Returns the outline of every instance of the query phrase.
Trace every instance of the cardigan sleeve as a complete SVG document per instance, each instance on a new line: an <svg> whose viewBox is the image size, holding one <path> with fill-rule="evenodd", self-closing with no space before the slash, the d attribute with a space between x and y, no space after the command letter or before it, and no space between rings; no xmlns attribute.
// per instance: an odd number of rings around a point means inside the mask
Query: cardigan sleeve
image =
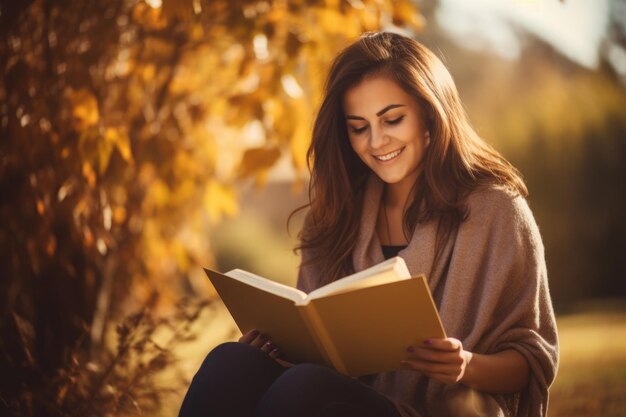
<svg viewBox="0 0 626 417"><path fill-rule="evenodd" d="M469 349L481 353L494 353L509 349L515 349L527 359L531 372L528 387L519 394L503 395L498 399L510 409L515 408L517 416L545 416L547 412L548 389L555 377L558 364L558 339L555 319L549 292L543 246L537 225L525 199L499 188L491 188L474 193L468 200L469 216L458 232L448 278L458 282L447 282L446 286L451 285L454 293L465 291L473 296L464 299L464 305L442 307L472 312L475 323L466 322L457 328L459 338L469 345ZM455 270L455 265L464 265L464 271ZM454 303L453 299L447 296L444 303Z"/></svg>

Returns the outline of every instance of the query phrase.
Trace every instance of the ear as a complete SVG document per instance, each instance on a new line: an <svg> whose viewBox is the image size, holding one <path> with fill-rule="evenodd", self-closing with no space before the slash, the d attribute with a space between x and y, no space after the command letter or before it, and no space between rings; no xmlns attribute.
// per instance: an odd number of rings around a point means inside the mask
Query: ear
<svg viewBox="0 0 626 417"><path fill-rule="evenodd" d="M426 147L428 147L431 141L431 139L429 130L427 130L424 132L425 146Z"/></svg>

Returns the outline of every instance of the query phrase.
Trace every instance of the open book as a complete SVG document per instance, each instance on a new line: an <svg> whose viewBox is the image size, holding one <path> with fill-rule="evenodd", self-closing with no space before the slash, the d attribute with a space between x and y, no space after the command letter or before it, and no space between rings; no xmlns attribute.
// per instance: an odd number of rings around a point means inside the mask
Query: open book
<svg viewBox="0 0 626 417"><path fill-rule="evenodd" d="M401 369L400 362L405 356L407 345L422 343L426 338L444 338L445 333L424 276L411 277L402 257L395 257L364 270L331 283L307 294L299 290L238 269L230 271L225 274L205 269L208 276L242 333L255 329L267 334L282 354L281 358L293 363L310 362L325 364L346 375L357 376Z"/></svg>

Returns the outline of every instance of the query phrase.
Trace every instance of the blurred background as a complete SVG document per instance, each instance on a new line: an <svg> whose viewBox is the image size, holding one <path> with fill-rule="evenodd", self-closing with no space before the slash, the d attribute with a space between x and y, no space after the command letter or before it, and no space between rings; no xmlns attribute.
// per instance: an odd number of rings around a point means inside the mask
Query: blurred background
<svg viewBox="0 0 626 417"><path fill-rule="evenodd" d="M305 155L328 64L339 49L366 31L396 29L428 45L449 66L475 129L521 170L530 191L529 202L544 238L551 292L557 314L562 347L559 375L551 390L550 416L626 416L626 163L626 1L622 0L423 0L319 0L315 1L131 0L72 2L65 0L0 1L0 414L27 416L175 414L191 377L211 347L240 335L201 270L206 265L223 271L238 267L294 286L299 258L292 250L303 218L298 214L286 228L288 214L307 202L308 178Z"/></svg>

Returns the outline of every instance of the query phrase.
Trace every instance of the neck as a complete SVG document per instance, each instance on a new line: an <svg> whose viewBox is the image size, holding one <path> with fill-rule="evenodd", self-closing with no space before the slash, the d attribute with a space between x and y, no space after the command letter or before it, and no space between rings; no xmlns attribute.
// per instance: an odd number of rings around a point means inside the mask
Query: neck
<svg viewBox="0 0 626 417"><path fill-rule="evenodd" d="M413 191L415 178L412 178L411 181L402 181L398 183L389 184L385 184L385 195L384 202L387 206L392 207L406 207L406 204L410 197Z"/></svg>
<svg viewBox="0 0 626 417"><path fill-rule="evenodd" d="M414 186L418 178L422 174L423 168L423 164L419 164L415 170L399 181L395 183L389 183L385 184L385 204L389 207L406 207L406 204L414 191Z"/></svg>
<svg viewBox="0 0 626 417"><path fill-rule="evenodd" d="M404 212L414 189L414 185L417 178L417 173L405 178L401 181L396 183L386 183L384 186L382 204L382 210L379 210L378 230L379 236L383 236L381 243L389 245L406 245L408 238L404 228Z"/></svg>

